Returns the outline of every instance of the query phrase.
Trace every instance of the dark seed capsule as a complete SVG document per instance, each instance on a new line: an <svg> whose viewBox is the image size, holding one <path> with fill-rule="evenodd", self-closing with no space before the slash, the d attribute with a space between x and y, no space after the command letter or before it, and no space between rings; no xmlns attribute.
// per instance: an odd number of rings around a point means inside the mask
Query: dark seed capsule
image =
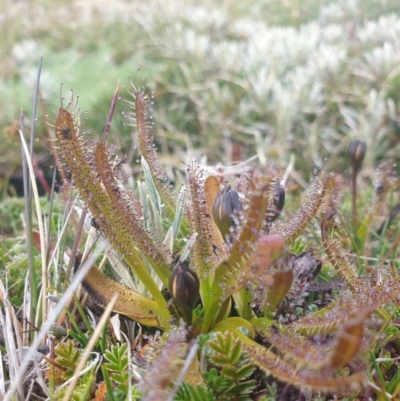
<svg viewBox="0 0 400 401"><path fill-rule="evenodd" d="M359 171L359 168L360 169L366 153L366 150L367 146L365 141L357 140L359 139L353 139L350 144L348 154L349 152L350 163L354 171Z"/></svg>
<svg viewBox="0 0 400 401"><path fill-rule="evenodd" d="M237 191L233 189L229 186L227 186L219 192L215 200L212 211L214 221L221 233L224 238L230 234L230 229L235 223L233 217L233 215L241 212L242 208L241 202Z"/></svg>
<svg viewBox="0 0 400 401"><path fill-rule="evenodd" d="M174 268L169 281L169 290L176 306L181 315L182 318L189 326L192 322L192 313L199 299L199 286L200 288L199 280L196 273L188 267L186 263L181 263Z"/></svg>

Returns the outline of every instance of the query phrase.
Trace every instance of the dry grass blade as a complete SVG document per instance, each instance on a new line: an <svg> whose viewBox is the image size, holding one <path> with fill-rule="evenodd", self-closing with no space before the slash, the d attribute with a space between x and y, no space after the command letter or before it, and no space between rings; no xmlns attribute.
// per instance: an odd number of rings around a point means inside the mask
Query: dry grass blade
<svg viewBox="0 0 400 401"><path fill-rule="evenodd" d="M33 167L28 148L22 132L23 131L19 131L20 136L25 155L28 165L30 178L33 191L38 223L39 228L40 240L41 255L42 267L42 284L41 288L42 308L42 319L46 321L47 313L47 270L46 257L47 253L46 251L45 234L38 190L37 186Z"/></svg>
<svg viewBox="0 0 400 401"><path fill-rule="evenodd" d="M3 364L1 361L0 366L0 397L2 400L5 396L6 392L5 378L5 374L3 366ZM4 360L3 359L3 355L1 349L0 351L0 361Z"/></svg>
<svg viewBox="0 0 400 401"><path fill-rule="evenodd" d="M75 275L73 280L46 320L41 326L36 338L30 346L19 366L16 375L18 378L23 377L30 363L30 362L44 338L48 335L53 325L69 300L78 287L98 256L104 249L100 248L84 262L79 270ZM6 395L4 401L11 401L14 394L18 389L20 385L19 379L11 382L11 385Z"/></svg>
<svg viewBox="0 0 400 401"><path fill-rule="evenodd" d="M0 281L0 300L5 307L5 317L0 309L0 325L3 330L3 336L7 352L9 369L10 382L19 382L18 370L21 364L19 349L21 349L22 340L20 337L20 329L19 325L15 326L15 323L19 323L15 317L14 311L7 298L7 292L1 280ZM19 386L17 390L19 399L24 399L23 387ZM17 342L16 344L14 335L17 336Z"/></svg>

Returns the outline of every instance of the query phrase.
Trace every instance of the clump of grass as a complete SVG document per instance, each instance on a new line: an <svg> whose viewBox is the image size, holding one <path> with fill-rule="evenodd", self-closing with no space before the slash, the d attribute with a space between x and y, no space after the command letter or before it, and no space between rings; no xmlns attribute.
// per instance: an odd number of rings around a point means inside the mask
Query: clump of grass
<svg viewBox="0 0 400 401"><path fill-rule="evenodd" d="M193 144L197 154L207 154L209 164L229 162L234 145L239 145L247 151L246 158L257 154L262 165L269 159L286 166L292 155L303 155L295 158L294 174L299 184L305 189L309 170L328 157L332 170L342 171L347 166L343 161L350 139L358 138L367 142L367 147L377 150L366 158L363 174L372 177L374 166L386 157L397 158L399 148L397 103L399 90L398 51L396 40L399 34L398 6L395 0L387 1L378 8L375 1L325 2L316 5L312 2L255 2L250 8L235 4L226 9L213 2L180 4L170 0L161 14L153 14L159 7L150 2L140 6L123 1L109 12L104 10L104 5L71 3L67 6L54 0L39 7L32 6L28 14L20 2L7 5L3 25L8 34L1 45L5 56L0 64L4 83L5 103L1 109L1 138L7 145L0 161L5 176L19 175L18 148L14 145L19 108L29 109L25 94L26 82L33 88L37 58L32 55L44 54L46 62L46 73L42 78L41 97L47 101L46 109L54 111L58 106L58 81L72 87L86 99L85 106L92 116L108 110L108 95L115 81L142 67L142 77L154 82L157 99L157 131L158 145L164 152L168 149L180 154L188 143ZM126 154L131 156L134 152L131 131L121 118L114 118L114 127ZM47 152L37 146L40 161L48 168L52 162ZM101 131L103 123L99 120L92 123L92 130ZM38 126L37 136L45 137L45 126ZM58 20L57 35L47 34L54 31L54 20ZM20 31L21 14L27 34ZM332 154L344 157L329 158ZM117 114L127 110L121 107Z"/></svg>

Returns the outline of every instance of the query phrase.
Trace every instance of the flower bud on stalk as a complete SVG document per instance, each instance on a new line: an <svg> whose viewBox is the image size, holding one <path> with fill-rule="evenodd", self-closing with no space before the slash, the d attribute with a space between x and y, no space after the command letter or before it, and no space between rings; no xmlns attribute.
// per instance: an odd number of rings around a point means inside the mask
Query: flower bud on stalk
<svg viewBox="0 0 400 401"><path fill-rule="evenodd" d="M181 263L174 268L169 281L169 290L176 306L181 315L182 318L189 326L192 322L192 314L199 298L199 286L200 288L199 280L196 273L188 267L186 263Z"/></svg>
<svg viewBox="0 0 400 401"><path fill-rule="evenodd" d="M351 165L354 171L358 172L360 169L366 153L366 150L367 146L365 141L361 141L357 139L355 139L351 141L349 148L349 156Z"/></svg>
<svg viewBox="0 0 400 401"><path fill-rule="evenodd" d="M232 216L242 211L242 207L237 190L232 189L229 185L219 192L215 200L212 211L213 217L215 223L219 229L224 239L230 234L230 228L235 224L234 220Z"/></svg>

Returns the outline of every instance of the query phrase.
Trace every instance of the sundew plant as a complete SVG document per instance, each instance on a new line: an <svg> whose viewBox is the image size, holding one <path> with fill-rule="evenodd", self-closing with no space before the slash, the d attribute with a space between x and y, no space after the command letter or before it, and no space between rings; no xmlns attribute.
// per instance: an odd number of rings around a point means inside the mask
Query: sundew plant
<svg viewBox="0 0 400 401"><path fill-rule="evenodd" d="M125 88L126 120L135 133L142 171L132 176L126 174L118 140L110 138L110 128L116 102L120 99L119 84L114 94L102 138L85 128L85 115L79 108L85 99L62 99L55 121L53 153L57 155L56 166L65 178L62 194L66 210L55 238L39 223L39 232L31 229L33 243L39 251L42 269L36 298L31 296L32 277L26 282L24 320L8 299L6 286L2 284L3 310L1 316L8 364L3 363L1 388L6 399L22 399L48 396L52 399L95 399L245 400L320 395L339 397L374 396L390 400L400 389L397 369L398 329L396 324L400 286L397 257L398 231L393 222L398 212L398 205L389 212L391 199L397 188L397 179L389 160L377 169L374 189L364 188L362 196L356 188L364 157L369 150L363 140L349 142L348 162L352 170L352 196L340 178L322 164L312 171L310 188L298 210L285 210L285 204L292 204L287 167L269 168L245 161L223 168L210 168L193 160L177 169L175 181L170 180L158 156L157 141L154 137L152 108L156 100L145 81ZM358 209L364 192L369 198L368 210L362 215ZM29 170L34 169L21 131L21 138ZM33 191L38 218L42 212L32 180ZM383 222L382 212L389 216Z"/></svg>

